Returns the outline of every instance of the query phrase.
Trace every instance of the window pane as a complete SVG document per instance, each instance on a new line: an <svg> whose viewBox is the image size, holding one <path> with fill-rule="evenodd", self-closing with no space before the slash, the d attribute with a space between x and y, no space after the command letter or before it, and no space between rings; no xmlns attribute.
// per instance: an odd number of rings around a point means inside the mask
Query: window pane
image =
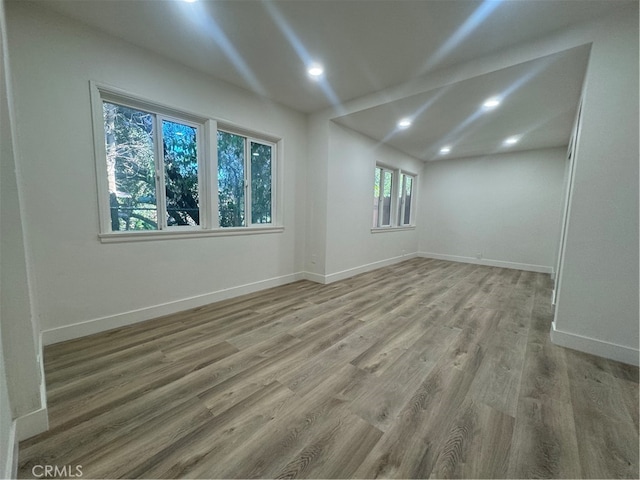
<svg viewBox="0 0 640 480"><path fill-rule="evenodd" d="M391 203L392 181L392 172L384 170L383 181L384 181L383 190L382 225L386 226L390 225L391 213Z"/></svg>
<svg viewBox="0 0 640 480"><path fill-rule="evenodd" d="M412 196L412 184L413 178L409 176L406 176L405 184L404 205L404 224L407 225L411 223L411 204L412 204L411 200Z"/></svg>
<svg viewBox="0 0 640 480"><path fill-rule="evenodd" d="M375 171L374 192L373 213L373 226L376 227L378 226L379 206L380 188L381 172L381 168L376 168Z"/></svg>
<svg viewBox="0 0 640 480"><path fill-rule="evenodd" d="M272 146L251 142L251 217L252 223L272 223L272 172L271 168L272 164Z"/></svg>
<svg viewBox="0 0 640 480"><path fill-rule="evenodd" d="M163 134L163 145L164 167L166 198L166 213L168 226L195 226L199 224L198 162L197 157L197 129L190 126L170 121L162 120Z"/></svg>
<svg viewBox="0 0 640 480"><path fill-rule="evenodd" d="M398 200L397 206L398 204L397 211L397 226L403 225L404 211L403 195L404 191L404 183L406 175L404 174L400 174L399 179L398 197L397 202Z"/></svg>
<svg viewBox="0 0 640 480"><path fill-rule="evenodd" d="M221 227L235 227L244 226L245 222L244 165L245 137L221 131L217 132L218 149L218 185L219 207L219 223Z"/></svg>
<svg viewBox="0 0 640 480"><path fill-rule="evenodd" d="M103 101L103 110L110 209L112 231L139 230L156 230L158 226L155 177L154 146L154 116L146 112Z"/></svg>

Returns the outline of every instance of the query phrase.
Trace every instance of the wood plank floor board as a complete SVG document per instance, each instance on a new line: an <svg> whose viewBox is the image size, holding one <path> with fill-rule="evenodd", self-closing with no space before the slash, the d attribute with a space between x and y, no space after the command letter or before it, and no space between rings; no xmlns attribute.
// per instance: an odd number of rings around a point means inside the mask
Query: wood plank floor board
<svg viewBox="0 0 640 480"><path fill-rule="evenodd" d="M366 389L350 403L349 408L358 415L380 430L387 431L395 421L397 416L420 383L434 367L434 363L421 360L418 352L412 351L407 351L395 361L393 365L380 377L370 378L371 386Z"/></svg>
<svg viewBox="0 0 640 480"><path fill-rule="evenodd" d="M421 351L421 346L425 340L430 340L433 336L435 330L441 328L437 324L430 322L430 318L419 314L412 318L398 317L402 320L393 331L388 334L383 334L374 344L351 361L352 364L361 369L379 376L409 349Z"/></svg>
<svg viewBox="0 0 640 480"><path fill-rule="evenodd" d="M147 457L130 472L130 476L146 478L170 478L190 476L193 469L205 467L210 460L227 455L233 450L235 444L248 439L258 430L276 418L287 414L287 407L295 401L294 393L277 382L273 382L254 391L222 412L217 412L213 417L179 440L167 446L152 456Z"/></svg>
<svg viewBox="0 0 640 480"><path fill-rule="evenodd" d="M377 337L370 332L356 333L352 333L317 355L314 362L304 363L288 368L278 375L278 380L300 395L303 396L332 374L335 369L350 362L353 358L358 356L375 342ZM363 330L359 328L356 332Z"/></svg>
<svg viewBox="0 0 640 480"><path fill-rule="evenodd" d="M638 478L638 368L557 347L550 342L552 280L544 274L431 259L416 258L325 286L304 280L45 348L45 370L51 430L19 443L19 477L31 478L34 464L81 465L86 478Z"/></svg>
<svg viewBox="0 0 640 480"><path fill-rule="evenodd" d="M635 478L637 474L637 466L639 459L639 444L637 414L630 413L619 380L611 374L610 362L575 351L567 351L566 355L569 368L571 397L577 435L584 440L578 445L583 465L583 475L592 478L600 478L613 471L617 478Z"/></svg>
<svg viewBox="0 0 640 480"><path fill-rule="evenodd" d="M86 465L82 459L83 475L89 478L119 478L123 476L128 476L130 471L140 462L144 459L152 456L158 451L169 445L173 444L181 438L212 418L210 413L203 404L192 398L182 404L174 414L167 417L164 422L154 425L154 429L140 428L133 431L122 441L105 446L95 452ZM188 409L183 407L193 404L192 408ZM118 461L114 462L115 457Z"/></svg>
<svg viewBox="0 0 640 480"><path fill-rule="evenodd" d="M136 347L117 351L94 360L90 362L78 362L65 367L46 372L45 379L48 391L69 383L69 379L89 377L113 366L119 364L125 364L137 361L139 357L143 357L149 354L153 354L159 350L158 346L154 342L147 344L142 344Z"/></svg>
<svg viewBox="0 0 640 480"><path fill-rule="evenodd" d="M155 366L142 371L139 376L123 378L111 385L103 385L98 389L84 393L79 390L78 395L65 402L53 403L49 406L50 428L54 428L62 425L71 426L76 423L85 421L103 412L108 411L118 405L129 401L167 385L171 384L198 369L192 362L171 363L162 361Z"/></svg>
<svg viewBox="0 0 640 480"><path fill-rule="evenodd" d="M640 402L638 384L627 380L618 380L617 384L618 384L624 405L625 405L627 412L632 421L633 425L638 426L639 422L639 408Z"/></svg>
<svg viewBox="0 0 640 480"><path fill-rule="evenodd" d="M508 478L583 478L582 469L583 462L579 454L578 443L571 405L560 402L549 403L529 398L523 398L519 401L512 440L511 451L508 473Z"/></svg>
<svg viewBox="0 0 640 480"><path fill-rule="evenodd" d="M355 473L355 478L428 478L438 455L439 439L443 438L455 412L463 400L473 379L472 375L443 363L431 371L399 413L397 419L385 433Z"/></svg>
<svg viewBox="0 0 640 480"><path fill-rule="evenodd" d="M507 473L514 422L514 417L503 413L481 403L470 400L461 406L446 435L445 440L429 478L509 478Z"/></svg>
<svg viewBox="0 0 640 480"><path fill-rule="evenodd" d="M534 300L532 305L514 431L508 474L514 478L582 478L582 471L570 389L570 376L565 354L566 350L551 343L549 339L549 328L552 318L552 311L549 304L550 286L547 281L537 279L529 284L534 286Z"/></svg>
<svg viewBox="0 0 640 480"><path fill-rule="evenodd" d="M47 383L47 397L49 404L54 404L60 401L76 396L81 392L88 391L96 391L103 385L111 386L120 379L137 375L141 372L161 366L166 359L164 354L155 345L154 348L138 349L133 356L123 361L114 361L95 367L89 372L67 373L66 377L57 382Z"/></svg>
<svg viewBox="0 0 640 480"><path fill-rule="evenodd" d="M475 374L475 378L469 393L471 398L479 399L485 404L505 414L515 417L521 381L522 369L525 355L526 343L526 338L507 331L498 329L486 347L482 363Z"/></svg>
<svg viewBox="0 0 640 480"><path fill-rule="evenodd" d="M634 425L633 419L626 407L625 399L620 388L620 381L611 375L610 371L607 367L609 362L575 351L567 351L566 356L568 365L572 403L574 403L574 412L584 412L590 414L600 414L621 421L630 425Z"/></svg>
<svg viewBox="0 0 640 480"><path fill-rule="evenodd" d="M302 448L274 477L279 479L292 478L348 478L353 474L382 435L381 431L356 415L347 415L339 422L331 423L324 429L319 430L315 438Z"/></svg>
<svg viewBox="0 0 640 480"><path fill-rule="evenodd" d="M309 443L318 435L337 424L346 421L343 419L353 414L344 408L344 401L328 396L323 395L306 402L300 402L289 410L286 417L278 419L267 428L260 429L247 441L240 445L229 455L212 464L207 465L198 471L198 475L214 478L273 478L280 473L287 464L299 451L301 446Z"/></svg>

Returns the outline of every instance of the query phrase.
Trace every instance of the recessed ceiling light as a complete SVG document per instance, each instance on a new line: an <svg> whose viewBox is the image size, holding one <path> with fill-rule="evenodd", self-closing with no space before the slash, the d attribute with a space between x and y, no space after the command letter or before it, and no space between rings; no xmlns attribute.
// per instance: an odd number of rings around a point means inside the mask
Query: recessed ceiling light
<svg viewBox="0 0 640 480"><path fill-rule="evenodd" d="M451 151L451 147L449 146L445 146L440 149L439 153L443 155L449 154Z"/></svg>
<svg viewBox="0 0 640 480"><path fill-rule="evenodd" d="M483 103L483 108L488 110L493 109L500 105L501 101L500 98L496 97L492 97L488 99Z"/></svg>
<svg viewBox="0 0 640 480"><path fill-rule="evenodd" d="M403 118L405 119L401 119L397 124L398 128L403 129L405 129L411 126L412 123L410 119L408 118Z"/></svg>
<svg viewBox="0 0 640 480"><path fill-rule="evenodd" d="M314 64L310 65L307 71L309 75L313 78L318 78L322 76L324 72L324 69L322 65L315 63L317 64Z"/></svg>
<svg viewBox="0 0 640 480"><path fill-rule="evenodd" d="M194 3L198 0L183 0L184 2L189 3Z"/></svg>
<svg viewBox="0 0 640 480"><path fill-rule="evenodd" d="M504 140L503 144L508 146L511 145L517 144L521 136L511 136Z"/></svg>

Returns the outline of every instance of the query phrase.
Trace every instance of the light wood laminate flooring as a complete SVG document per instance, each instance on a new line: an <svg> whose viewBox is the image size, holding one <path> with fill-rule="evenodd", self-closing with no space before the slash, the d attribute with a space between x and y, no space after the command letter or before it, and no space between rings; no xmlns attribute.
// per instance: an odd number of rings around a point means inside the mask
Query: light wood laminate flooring
<svg viewBox="0 0 640 480"><path fill-rule="evenodd" d="M51 430L20 443L19 476L33 477L33 465L81 466L84 478L543 478L638 478L638 369L553 345L548 338L552 316L550 277L544 274L427 259L414 259L328 285L301 281L116 330L45 347L45 367Z"/></svg>

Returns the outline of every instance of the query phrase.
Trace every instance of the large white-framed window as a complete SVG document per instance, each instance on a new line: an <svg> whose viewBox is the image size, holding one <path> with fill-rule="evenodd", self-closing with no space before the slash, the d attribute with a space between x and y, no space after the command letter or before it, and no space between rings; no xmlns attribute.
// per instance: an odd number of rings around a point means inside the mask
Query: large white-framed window
<svg viewBox="0 0 640 480"><path fill-rule="evenodd" d="M385 165L377 164L375 168L373 204L373 218L372 227L373 231L381 231L402 228L411 228L415 226L414 217L414 193L416 176L398 169L391 168Z"/></svg>
<svg viewBox="0 0 640 480"><path fill-rule="evenodd" d="M278 139L262 135L204 116L194 114L141 99L116 89L91 82L91 93L97 178L100 212L100 238L104 241L140 240L169 235L181 237L194 234L217 235L275 232L283 230L279 215Z"/></svg>

